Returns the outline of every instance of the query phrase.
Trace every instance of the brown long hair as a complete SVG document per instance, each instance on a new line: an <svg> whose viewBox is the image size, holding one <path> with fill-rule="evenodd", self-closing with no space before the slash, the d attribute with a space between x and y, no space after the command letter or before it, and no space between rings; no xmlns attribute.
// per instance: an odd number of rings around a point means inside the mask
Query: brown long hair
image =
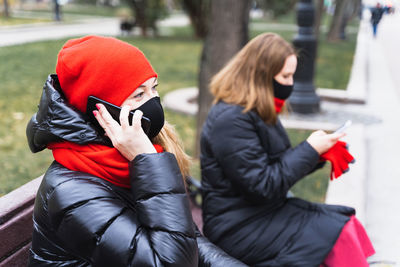
<svg viewBox="0 0 400 267"><path fill-rule="evenodd" d="M152 139L153 143L158 144L163 147L164 150L171 153L175 155L182 175L184 179L189 175L190 167L190 157L184 152L182 144L173 126L166 121L165 121L164 125L160 132L157 136Z"/></svg>
<svg viewBox="0 0 400 267"><path fill-rule="evenodd" d="M278 35L273 33L264 33L254 38L233 57L222 70L219 71L212 79L210 85L210 90L214 97L214 103L221 100L227 103L240 105L244 107L244 113L254 109L262 119L267 123L276 123L276 113L274 107L273 79L281 70L287 57L291 55L295 54L294 48L286 41Z"/></svg>

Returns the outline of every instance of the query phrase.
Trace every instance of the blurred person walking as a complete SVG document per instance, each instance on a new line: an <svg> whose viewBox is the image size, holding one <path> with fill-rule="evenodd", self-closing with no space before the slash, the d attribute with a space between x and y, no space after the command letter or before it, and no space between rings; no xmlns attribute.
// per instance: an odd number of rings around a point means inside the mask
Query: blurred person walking
<svg viewBox="0 0 400 267"><path fill-rule="evenodd" d="M383 7L382 7L380 3L377 3L375 7L373 8L371 8L371 22L373 31L373 35L375 39L377 35L377 30L379 22L380 22L385 11Z"/></svg>

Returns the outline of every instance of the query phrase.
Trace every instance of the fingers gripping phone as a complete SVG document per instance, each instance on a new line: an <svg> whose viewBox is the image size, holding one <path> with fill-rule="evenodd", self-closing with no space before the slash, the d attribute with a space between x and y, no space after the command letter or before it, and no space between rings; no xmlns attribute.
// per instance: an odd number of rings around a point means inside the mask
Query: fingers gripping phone
<svg viewBox="0 0 400 267"><path fill-rule="evenodd" d="M334 133L340 133L344 132L347 128L351 126L352 122L351 120L347 120L346 122L334 131Z"/></svg>
<svg viewBox="0 0 400 267"><path fill-rule="evenodd" d="M110 113L111 117L119 123L121 123L119 119L120 115L121 107L117 106L106 101L93 96L88 97L86 113L88 116L91 123L93 123L100 133L104 133L104 130L100 125L95 117L93 113L94 110L98 110L96 106L99 103L104 105L109 113ZM142 116L141 123L142 128L146 135L147 135L150 129L151 123L150 119L144 116ZM131 125L132 121L132 120L134 112L130 111L129 113L128 120Z"/></svg>

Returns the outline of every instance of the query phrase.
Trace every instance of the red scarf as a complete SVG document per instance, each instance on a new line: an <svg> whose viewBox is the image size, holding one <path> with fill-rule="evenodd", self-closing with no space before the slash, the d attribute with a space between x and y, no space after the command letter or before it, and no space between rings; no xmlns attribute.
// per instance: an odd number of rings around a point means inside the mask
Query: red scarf
<svg viewBox="0 0 400 267"><path fill-rule="evenodd" d="M117 149L103 145L95 144L78 145L78 144L65 141L63 142L48 144L48 148L51 149L55 160L62 165L71 170L85 172L102 178L118 186L130 188L129 167L129 161L124 157L120 153ZM163 152L163 148L159 145L155 144L154 146L157 152L158 153Z"/></svg>
<svg viewBox="0 0 400 267"><path fill-rule="evenodd" d="M285 100L284 100L274 97L274 104L276 112L276 113L280 113L283 106L284 106Z"/></svg>

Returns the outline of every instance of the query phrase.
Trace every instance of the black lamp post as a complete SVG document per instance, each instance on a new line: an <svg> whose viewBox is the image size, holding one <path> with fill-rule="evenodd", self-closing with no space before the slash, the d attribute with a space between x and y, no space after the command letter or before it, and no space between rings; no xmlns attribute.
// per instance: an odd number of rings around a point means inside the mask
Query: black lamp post
<svg viewBox="0 0 400 267"><path fill-rule="evenodd" d="M316 41L313 28L314 20L314 11L313 0L300 0L297 4L297 14L298 34L294 37L293 44L298 52L298 64L296 72L294 76L294 89L292 94L289 99L289 102L294 112L301 113L314 113L319 111L319 106L320 100L315 91L315 87L313 83L315 59L316 57Z"/></svg>

